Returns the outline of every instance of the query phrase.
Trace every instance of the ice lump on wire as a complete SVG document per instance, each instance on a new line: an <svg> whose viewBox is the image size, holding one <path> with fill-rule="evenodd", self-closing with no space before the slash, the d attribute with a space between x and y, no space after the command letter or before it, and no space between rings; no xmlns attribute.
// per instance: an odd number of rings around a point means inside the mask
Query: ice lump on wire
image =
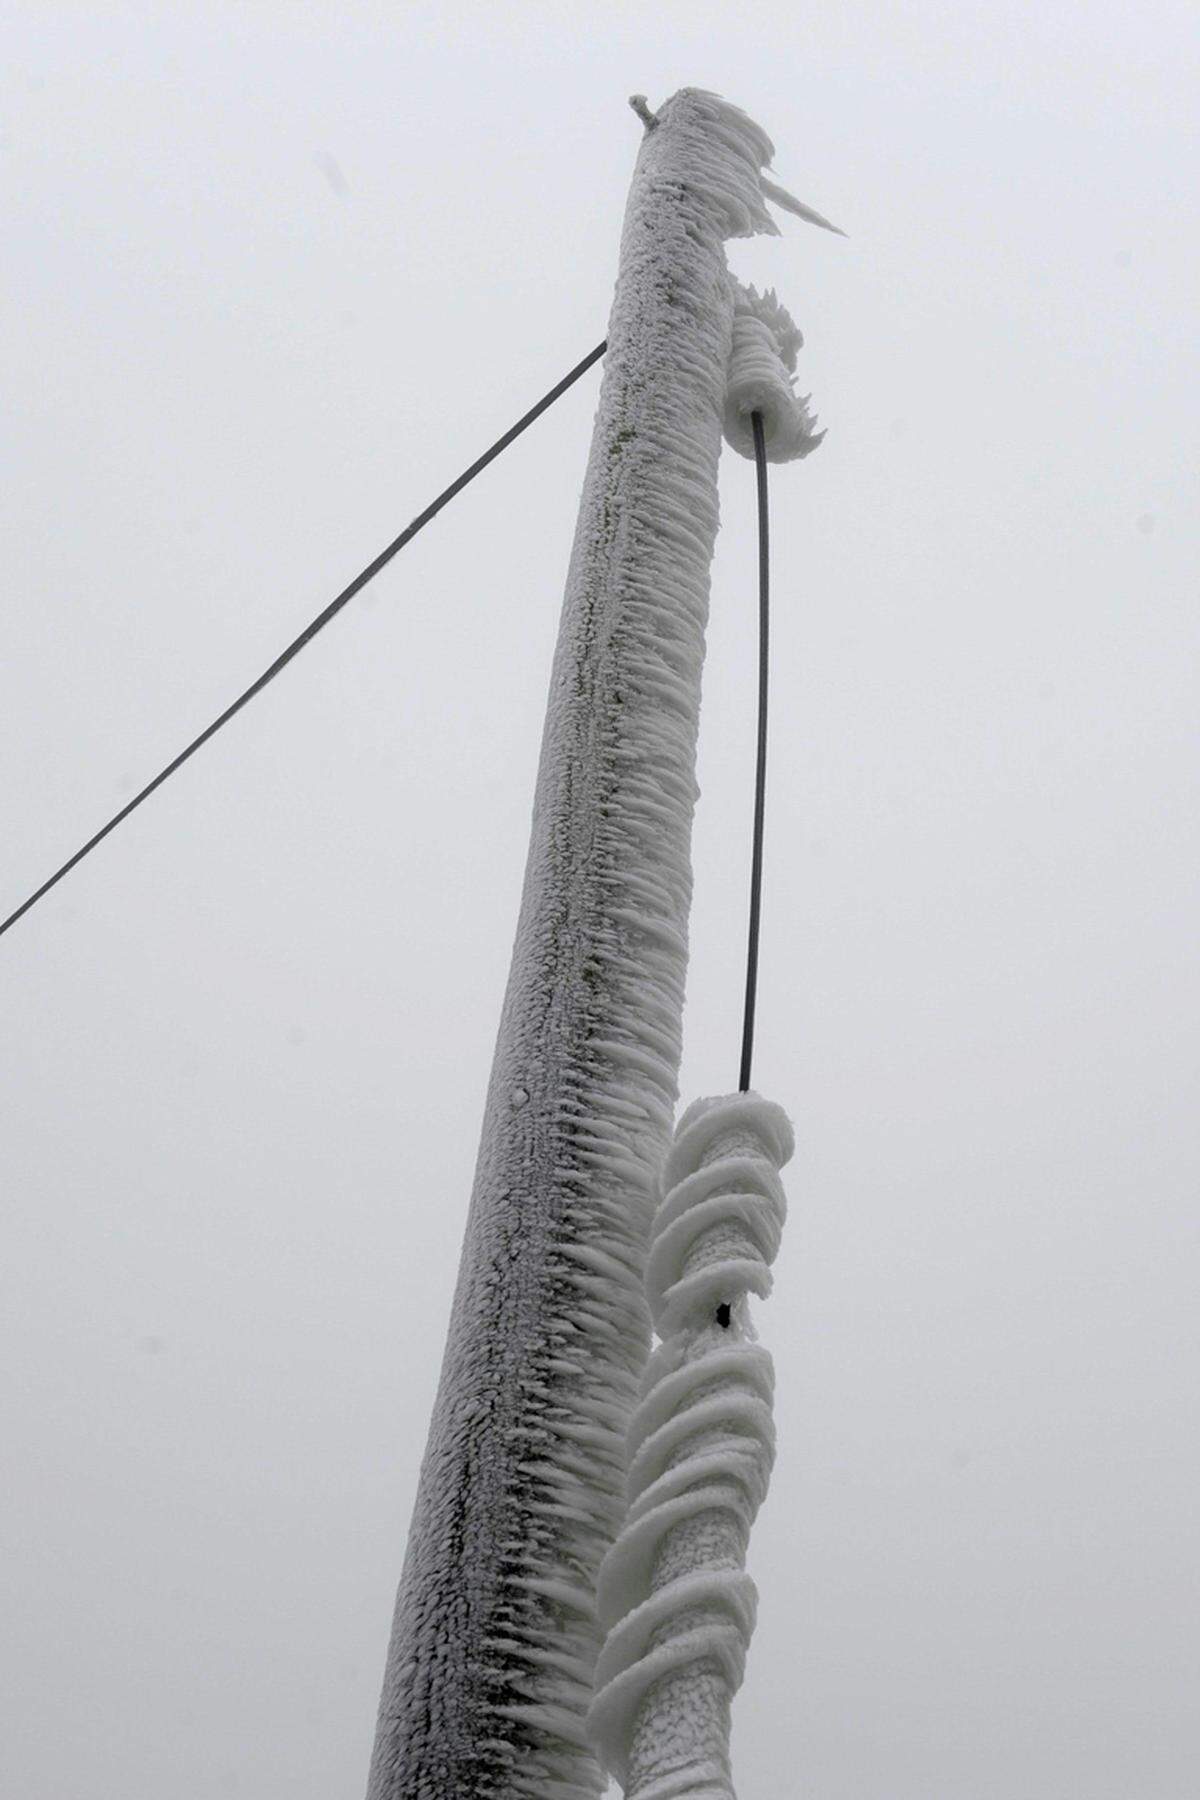
<svg viewBox="0 0 1200 1800"><path fill-rule="evenodd" d="M825 432L817 430L807 397L795 392L796 355L803 342L802 334L772 289L763 291L733 282L735 296L732 343L724 408L724 434L726 442L743 456L755 458L752 415L757 410L763 417L767 461L783 462L806 457L822 441Z"/></svg>

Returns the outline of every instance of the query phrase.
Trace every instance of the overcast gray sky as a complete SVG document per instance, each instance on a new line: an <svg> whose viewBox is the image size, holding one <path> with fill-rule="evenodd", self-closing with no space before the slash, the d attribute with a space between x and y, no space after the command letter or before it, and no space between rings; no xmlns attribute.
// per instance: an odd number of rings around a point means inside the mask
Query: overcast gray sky
<svg viewBox="0 0 1200 1800"><path fill-rule="evenodd" d="M626 188L641 132L625 96L707 85L748 110L776 139L778 179L849 231L847 242L785 220L783 237L730 246L737 273L776 286L807 335L800 373L829 436L816 457L775 473L775 708L756 1084L796 1119L790 1222L761 1331L777 1357L780 1460L750 1551L763 1602L733 1741L742 1800L1194 1800L1197 1776L1197 707L1195 25L1185 4L392 5L9 2L0 103L5 223L0 913L10 909L237 692L442 485L604 334ZM598 380L594 373L414 544L275 685L0 943L3 1114L4 1792L22 1800L339 1800L363 1790L392 1599L441 1351L519 889L547 675ZM684 1099L735 1086L752 748L753 470L726 456L703 723Z"/></svg>

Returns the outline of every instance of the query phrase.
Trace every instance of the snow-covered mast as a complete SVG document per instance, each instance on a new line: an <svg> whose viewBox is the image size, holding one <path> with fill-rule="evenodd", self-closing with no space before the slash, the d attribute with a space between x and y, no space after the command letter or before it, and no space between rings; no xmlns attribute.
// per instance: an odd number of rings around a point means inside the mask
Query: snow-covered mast
<svg viewBox="0 0 1200 1800"><path fill-rule="evenodd" d="M725 264L724 239L775 230L763 198L825 224L761 176L773 148L757 125L712 94L685 88L654 114L639 96L634 105L646 126L626 213L604 373L553 667L521 909L491 1077L459 1279L388 1651L368 1800L586 1800L605 1785L584 1731L601 1633L595 1610L596 1573L625 1515L625 1437L650 1345L643 1276L647 1237L675 1107L686 962L695 753L710 567L718 521L716 482L735 318L765 304L735 288ZM771 375L781 430L799 430Z"/></svg>

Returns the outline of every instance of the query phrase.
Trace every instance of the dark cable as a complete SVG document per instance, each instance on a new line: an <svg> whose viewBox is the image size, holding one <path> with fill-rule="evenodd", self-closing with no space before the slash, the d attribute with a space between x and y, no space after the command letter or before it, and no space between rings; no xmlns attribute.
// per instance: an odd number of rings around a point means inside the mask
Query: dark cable
<svg viewBox="0 0 1200 1800"><path fill-rule="evenodd" d="M746 1092L750 1086L756 1002L760 924L766 769L769 648L769 546L767 468L763 415L757 410L751 413L757 480L759 572L759 639L757 744L747 963L739 1091Z"/></svg>
<svg viewBox="0 0 1200 1800"><path fill-rule="evenodd" d="M0 925L1 936L259 692L298 654L325 625L388 564L393 557L454 497L532 423L606 352L606 341L599 344L406 527L333 601L326 606L274 662L222 713Z"/></svg>

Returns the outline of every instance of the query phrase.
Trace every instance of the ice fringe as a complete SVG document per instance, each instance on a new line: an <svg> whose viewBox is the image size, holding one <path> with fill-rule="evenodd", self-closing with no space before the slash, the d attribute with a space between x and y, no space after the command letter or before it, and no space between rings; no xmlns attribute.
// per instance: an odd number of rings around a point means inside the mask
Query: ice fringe
<svg viewBox="0 0 1200 1800"><path fill-rule="evenodd" d="M660 108L644 137L627 209L603 380L555 655L520 917L491 1076L456 1298L397 1601L369 1785L369 1800L576 1800L600 1794L604 1779L584 1733L601 1633L595 1610L595 1576L624 1516L625 1435L650 1343L642 1279L647 1233L676 1100L691 877L689 857L701 667L717 509L716 479L735 305L722 240L776 229L763 202L769 139L740 111L708 93L685 89Z"/></svg>
<svg viewBox="0 0 1200 1800"><path fill-rule="evenodd" d="M607 1765L619 1778L631 1800L729 1800L733 1793L729 1764L729 1715L755 1619L756 1590L743 1565L749 1529L765 1493L774 1453L772 1359L755 1343L746 1296L766 1296L787 1206L777 1171L793 1153L793 1132L782 1109L751 1092L697 1102L682 1117L663 1177L666 1192L655 1219L647 1267L647 1290L655 1325L664 1341L651 1359L629 1436L628 1514L600 1572L596 1606L609 1633L598 1662L589 1730Z"/></svg>

